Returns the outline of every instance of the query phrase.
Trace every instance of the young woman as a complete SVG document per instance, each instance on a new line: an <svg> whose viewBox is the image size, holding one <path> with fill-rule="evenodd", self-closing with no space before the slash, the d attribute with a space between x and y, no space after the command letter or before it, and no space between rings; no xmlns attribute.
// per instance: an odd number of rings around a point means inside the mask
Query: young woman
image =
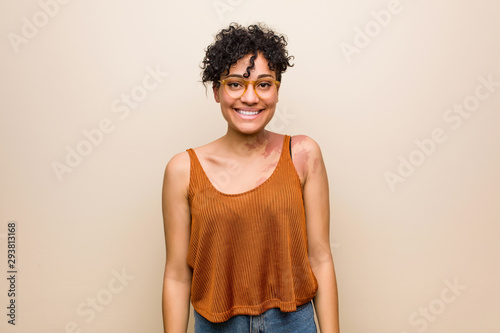
<svg viewBox="0 0 500 333"><path fill-rule="evenodd" d="M215 42L207 48L202 67L203 84L210 83L227 125L227 133L211 143L175 155L166 166L162 198L167 254L163 293L163 312L165 333L186 333L191 300L194 310L196 333L215 332L316 332L314 317L315 309L321 333L339 332L337 290L329 237L329 193L327 176L319 145L305 135L289 136L271 132L265 129L275 112L282 75L290 64L285 38L262 25L243 26L232 24L217 34Z"/></svg>

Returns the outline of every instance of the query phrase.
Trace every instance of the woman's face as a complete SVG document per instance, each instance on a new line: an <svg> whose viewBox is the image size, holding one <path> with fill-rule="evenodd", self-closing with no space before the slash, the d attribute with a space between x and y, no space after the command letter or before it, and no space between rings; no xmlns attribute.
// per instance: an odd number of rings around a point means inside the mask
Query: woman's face
<svg viewBox="0 0 500 333"><path fill-rule="evenodd" d="M278 95L279 85L276 89L275 93L270 96L263 98L258 96L255 92L253 84L249 84L244 94L238 98L234 98L228 95L222 83L217 87L214 88L214 96L217 103L220 103L222 113L230 128L230 129L245 134L253 134L261 132L273 117L278 99ZM229 73L221 77L221 81L227 78L239 77L245 80L254 81L263 78L271 78L276 81L276 72L269 70L268 61L258 52L254 68L250 70L250 75L247 79L243 77L249 64L250 54L241 59L231 67Z"/></svg>

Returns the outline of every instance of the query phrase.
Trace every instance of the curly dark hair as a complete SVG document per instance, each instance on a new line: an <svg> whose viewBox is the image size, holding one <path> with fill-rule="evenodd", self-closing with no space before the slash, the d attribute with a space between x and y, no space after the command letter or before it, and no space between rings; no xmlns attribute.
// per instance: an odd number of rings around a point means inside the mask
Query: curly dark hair
<svg viewBox="0 0 500 333"><path fill-rule="evenodd" d="M276 72L276 77L277 81L281 81L281 74L286 71L287 67L294 67L290 62L294 57L289 55L286 49L287 43L285 36L277 34L262 23L251 25L246 28L236 23L231 23L227 29L222 29L215 37L215 42L207 47L205 55L201 66L202 70L202 81L206 88L207 82L212 82L213 86L220 87L219 79L224 73L228 73L231 66L247 55L251 53L250 64L243 76L247 78L250 76L250 70L255 67L254 61L260 51L268 62L269 69Z"/></svg>

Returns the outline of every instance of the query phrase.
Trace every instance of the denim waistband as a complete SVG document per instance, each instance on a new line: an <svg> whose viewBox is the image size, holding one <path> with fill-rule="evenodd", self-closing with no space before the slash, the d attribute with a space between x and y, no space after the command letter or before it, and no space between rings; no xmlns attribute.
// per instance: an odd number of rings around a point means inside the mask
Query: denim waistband
<svg viewBox="0 0 500 333"><path fill-rule="evenodd" d="M267 332L278 333L316 333L317 330L314 318L314 311L312 302L310 301L297 307L296 311L292 312L283 312L278 308L273 308L266 311L260 315L255 316L247 315L237 315L221 323L212 323L199 314L196 310L194 311L195 325L195 333L221 333L230 332L269 333Z"/></svg>

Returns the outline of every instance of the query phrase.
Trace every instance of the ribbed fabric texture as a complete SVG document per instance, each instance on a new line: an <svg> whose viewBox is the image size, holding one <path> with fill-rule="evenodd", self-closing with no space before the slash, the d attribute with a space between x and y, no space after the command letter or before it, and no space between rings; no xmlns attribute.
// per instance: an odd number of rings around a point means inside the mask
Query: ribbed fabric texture
<svg viewBox="0 0 500 333"><path fill-rule="evenodd" d="M223 322L236 315L259 315L271 308L279 308L284 312L296 311L296 307L310 301L316 293L318 285L308 260L306 225L301 183L290 156L288 146L291 137L285 135L280 159L272 175L263 183L251 190L237 194L226 194L219 191L213 186L203 169L193 149L188 149L191 161L189 192L189 202L191 210L191 235L187 259L187 263L193 270L191 292L191 301L195 310L210 322Z"/></svg>

